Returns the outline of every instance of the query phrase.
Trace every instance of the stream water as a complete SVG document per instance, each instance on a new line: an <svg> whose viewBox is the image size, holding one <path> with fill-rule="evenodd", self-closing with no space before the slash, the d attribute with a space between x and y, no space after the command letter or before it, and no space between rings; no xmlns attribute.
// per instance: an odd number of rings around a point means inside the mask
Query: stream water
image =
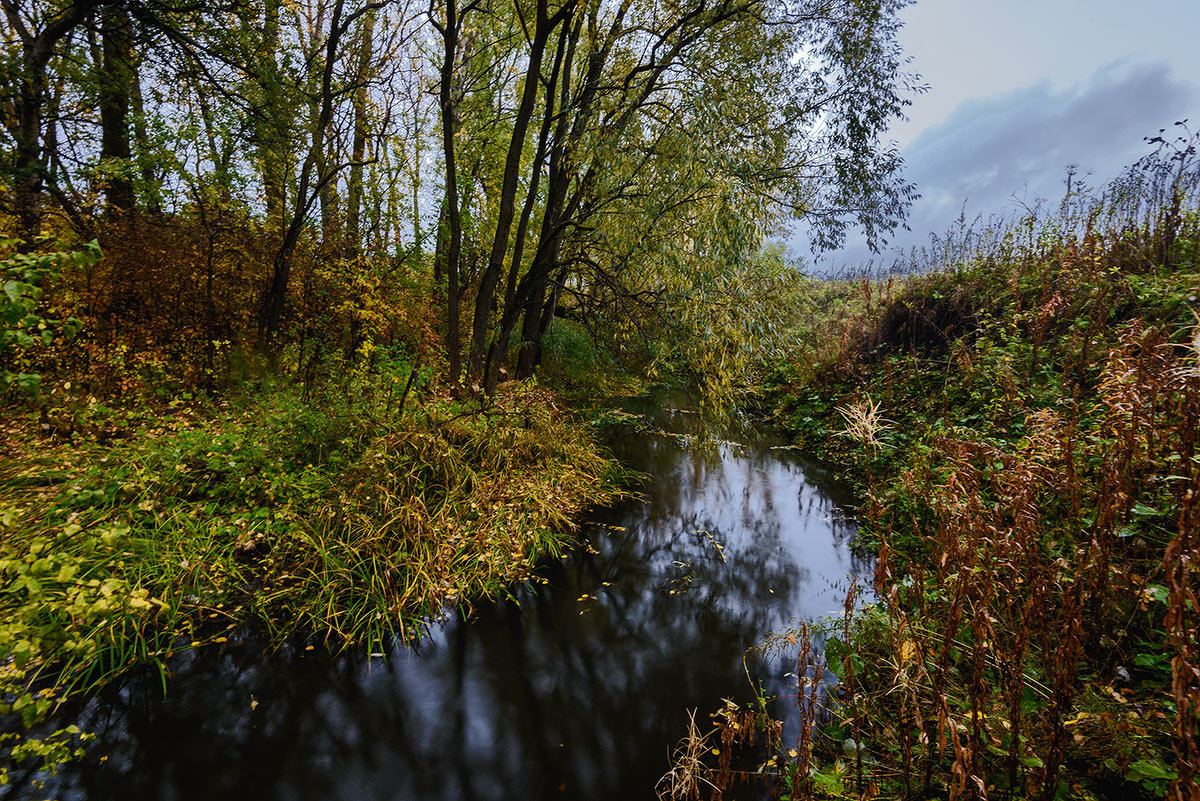
<svg viewBox="0 0 1200 801"><path fill-rule="evenodd" d="M99 734L88 758L68 768L54 789L60 799L150 800L433 799L652 799L675 742L685 733L689 708L705 721L725 697L748 698L750 689L742 658L746 649L789 623L840 612L851 575L865 575L871 566L853 557L848 546L855 526L844 517L829 476L786 449L772 449L769 442L725 446L706 454L671 436L637 434L614 444L618 456L649 477L641 498L596 511L581 531L581 544L567 560L546 565L538 582L470 617L434 626L416 650L398 649L386 659L292 648L267 653L255 642L233 643L179 657L165 698L156 684L130 684L89 707L80 725ZM672 430L687 430L687 415L676 412L663 420ZM784 690L778 667L765 681Z"/></svg>

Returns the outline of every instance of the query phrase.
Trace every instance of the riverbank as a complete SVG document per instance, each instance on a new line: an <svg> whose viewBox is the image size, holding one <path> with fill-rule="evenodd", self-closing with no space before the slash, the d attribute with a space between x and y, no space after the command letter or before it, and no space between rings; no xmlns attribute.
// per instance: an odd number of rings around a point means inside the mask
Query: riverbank
<svg viewBox="0 0 1200 801"><path fill-rule="evenodd" d="M821 796L1079 798L1194 798L1200 760L1197 588L1200 584L1200 459L1196 452L1200 420L1200 218L1193 195L1178 184L1133 191L1133 183L1052 217L985 233L979 246L935 272L911 277L820 284L798 333L805 347L773 377L771 393L780 420L807 451L840 463L864 493L862 542L878 550L877 603L826 649L826 660L843 685L829 726L808 745L790 781L792 798Z"/></svg>
<svg viewBox="0 0 1200 801"><path fill-rule="evenodd" d="M581 801L645 796L652 788L689 709L709 698L733 697L747 688L743 651L796 616L809 619L839 605L847 573L868 575L871 563L854 559L847 544L854 527L838 513L843 498L820 470L770 438L699 446L697 415L645 403L610 431L613 453L639 474L638 495L584 513L567 558L543 560L529 582L428 629L415 648L393 648L384 659L358 646L335 653L318 643L290 642L278 649L264 648L263 638L230 633L228 642L174 655L166 694L144 670L92 697L85 708L61 720L98 733L84 758L67 766L47 787L47 796L155 800L184 785L197 797L322 799L331 797L452 799L482 793L505 799L572 798Z"/></svg>
<svg viewBox="0 0 1200 801"><path fill-rule="evenodd" d="M572 419L552 393L529 384L506 386L491 403L454 399L439 389L432 375L397 367L394 376L378 369L351 372L342 383L308 395L296 385L247 386L220 397L112 407L84 394L72 394L70 381L51 387L53 412L13 414L5 418L0 478L3 485L0 614L0 650L12 654L0 677L13 732L5 735L9 764L28 758L55 765L76 749L81 732L66 729L33 741L18 731L46 718L60 703L103 684L131 669L157 665L166 683L168 660L180 650L222 643L238 631L257 630L274 643L301 637L336 651L347 646L374 652L415 635L425 617L503 594L506 588L529 577L537 560L562 553L581 510L617 497L622 474L584 423Z"/></svg>

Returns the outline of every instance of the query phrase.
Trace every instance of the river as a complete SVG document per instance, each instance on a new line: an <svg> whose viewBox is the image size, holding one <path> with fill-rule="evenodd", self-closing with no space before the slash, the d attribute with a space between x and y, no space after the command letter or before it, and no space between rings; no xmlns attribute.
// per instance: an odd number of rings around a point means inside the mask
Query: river
<svg viewBox="0 0 1200 801"><path fill-rule="evenodd" d="M189 799L317 800L564 799L649 800L693 708L703 721L726 697L746 699L751 693L742 659L745 650L788 623L840 612L851 575L866 579L871 565L849 551L854 526L827 473L769 440L698 450L674 435L631 433L615 441L614 450L628 465L649 475L639 497L593 513L580 532L580 546L565 560L544 565L539 581L515 591L513 597L433 626L416 649L398 648L385 659L360 654L336 656L300 645L267 652L252 638L182 655L175 662L165 698L154 683L133 681L89 705L80 724L99 735L87 758L67 768L52 789L61 798L123 801ZM658 418L668 430L688 431L691 416L677 410ZM767 687L783 691L782 667L765 667Z"/></svg>

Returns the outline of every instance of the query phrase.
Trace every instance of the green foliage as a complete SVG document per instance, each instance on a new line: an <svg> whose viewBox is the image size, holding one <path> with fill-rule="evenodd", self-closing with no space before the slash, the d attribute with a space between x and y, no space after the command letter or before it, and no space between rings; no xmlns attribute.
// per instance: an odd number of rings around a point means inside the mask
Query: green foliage
<svg viewBox="0 0 1200 801"><path fill-rule="evenodd" d="M170 617L168 606L112 569L114 565L123 566L129 543L129 528L121 525L96 526L86 529L74 523L52 529L21 546L16 528L20 519L15 509L0 508L5 544L0 554L0 607L5 613L0 628L0 715L15 717L26 730L46 720L66 697L86 691L131 663L161 662L162 648L170 641L172 628L158 617ZM43 777L77 756L90 737L74 725L35 738L14 731L0 735L0 785L7 782L10 765L33 764Z"/></svg>
<svg viewBox="0 0 1200 801"><path fill-rule="evenodd" d="M94 735L80 730L78 726L72 724L40 737L23 736L14 732L0 733L0 753L6 752L6 760L13 764L36 765L40 776L30 782L32 789L43 789L46 777L54 776L59 768L69 762L82 757L85 752L84 745L94 739ZM10 783L9 765L0 764L0 788Z"/></svg>
<svg viewBox="0 0 1200 801"><path fill-rule="evenodd" d="M41 304L46 284L58 277L64 267L86 268L100 260L99 245L94 240L82 251L33 254L18 252L16 240L0 239L0 283L3 291L0 295L0 394L13 386L30 395L36 394L41 378L37 373L19 371L27 362L26 352L39 345L45 346L73 337L81 328L80 321L72 317L62 320L47 316Z"/></svg>

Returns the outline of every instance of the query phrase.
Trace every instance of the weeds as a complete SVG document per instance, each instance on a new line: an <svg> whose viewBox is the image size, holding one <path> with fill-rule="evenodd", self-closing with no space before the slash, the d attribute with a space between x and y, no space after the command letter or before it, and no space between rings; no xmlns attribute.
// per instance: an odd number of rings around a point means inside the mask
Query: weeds
<svg viewBox="0 0 1200 801"><path fill-rule="evenodd" d="M855 402L835 408L837 412L841 415L846 425L845 429L838 433L851 439L868 448L878 451L890 446L878 437L890 427L890 422L883 417L879 404L867 396Z"/></svg>
<svg viewBox="0 0 1200 801"><path fill-rule="evenodd" d="M956 241L975 242L936 272L831 283L797 335L806 346L773 380L779 414L803 447L843 465L865 494L859 542L877 548L876 603L846 618L839 631L826 630L825 655L839 685L800 710L801 740L776 752L774 795L783 798L1198 798L1200 764L1200 619L1197 614L1200 515L1200 385L1197 381L1200 215L1195 138L1168 143L1097 196L1074 196L1057 211ZM792 643L804 659L812 647L806 633Z"/></svg>
<svg viewBox="0 0 1200 801"><path fill-rule="evenodd" d="M696 711L692 709L689 713L688 731L678 744L673 755L672 767L659 781L656 787L657 798L672 801L692 801L701 798L702 791L715 791L719 793L720 788L711 781L712 771L705 765L704 758L709 749L708 740L711 734L701 734L695 720Z"/></svg>
<svg viewBox="0 0 1200 801"><path fill-rule="evenodd" d="M864 533L879 546L877 590L883 617L863 618L842 633L836 665L853 713L842 737L867 751L854 793L875 787L882 795L1027 798L1094 797L1116 786L1133 796L1195 798L1197 758L1196 607L1196 433L1200 419L1200 388L1195 377L1196 242L1200 240L1194 149L1185 143L1142 163L1089 205L1077 201L1059 215L981 238L992 244L944 272L876 284L885 301L865 296L858 313L820 336L843 343L818 369L808 360L795 372L805 385L781 383L787 418L805 442L854 466L869 490ZM880 454L877 417L882 404L899 412L887 439L897 447ZM846 423L839 433L827 421L833 409ZM869 745L858 734L867 729L877 734Z"/></svg>

